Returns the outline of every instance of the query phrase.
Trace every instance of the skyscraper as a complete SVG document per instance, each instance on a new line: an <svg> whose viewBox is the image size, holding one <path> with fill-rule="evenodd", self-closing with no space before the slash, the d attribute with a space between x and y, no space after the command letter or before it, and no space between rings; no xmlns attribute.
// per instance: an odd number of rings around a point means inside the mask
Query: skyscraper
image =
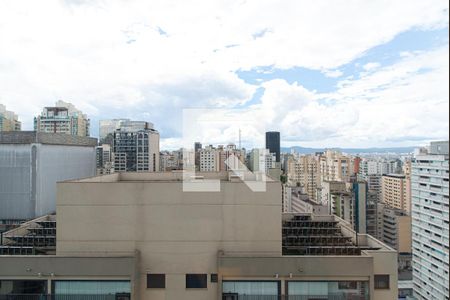
<svg viewBox="0 0 450 300"><path fill-rule="evenodd" d="M413 283L414 295L416 299L449 299L449 161L448 142L431 142L430 152L418 154L412 162L411 175L412 213L412 240L413 262Z"/></svg>
<svg viewBox="0 0 450 300"><path fill-rule="evenodd" d="M270 131L268 132L266 132L266 139L265 141L267 150L268 148L270 153L275 153L276 158L276 162L280 162L280 132Z"/></svg>
<svg viewBox="0 0 450 300"><path fill-rule="evenodd" d="M34 130L39 132L56 133L62 133L77 136L90 136L90 121L86 115L76 108L73 104L59 100L54 107L45 107L40 115L34 118Z"/></svg>

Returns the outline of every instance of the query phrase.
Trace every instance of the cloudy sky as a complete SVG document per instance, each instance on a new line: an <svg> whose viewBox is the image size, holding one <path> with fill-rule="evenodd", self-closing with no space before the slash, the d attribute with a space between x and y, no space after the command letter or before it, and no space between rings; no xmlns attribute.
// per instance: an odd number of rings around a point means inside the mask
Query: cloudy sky
<svg viewBox="0 0 450 300"><path fill-rule="evenodd" d="M123 117L151 121L160 132L162 148L178 148L183 131L183 109L209 109L212 115L220 115L225 111L242 112L242 117L249 126L242 129L242 141L262 140L263 130L280 130L284 146L355 147L422 145L431 140L447 139L449 127L449 47L448 34L449 14L448 1L438 0L351 0L307 1L253 0L193 1L189 0L103 1L41 1L1 0L0 5L0 102L18 114L25 130L32 130L34 117L46 106L51 106L59 99L71 102L88 115L92 122L92 135L98 136L98 120ZM226 130L223 126L197 138L203 142L236 142L238 134L236 128Z"/></svg>

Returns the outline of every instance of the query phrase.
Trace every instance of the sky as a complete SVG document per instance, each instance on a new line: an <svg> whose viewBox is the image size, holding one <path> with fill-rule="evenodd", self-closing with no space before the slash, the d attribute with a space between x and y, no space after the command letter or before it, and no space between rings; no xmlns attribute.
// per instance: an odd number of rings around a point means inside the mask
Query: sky
<svg viewBox="0 0 450 300"><path fill-rule="evenodd" d="M91 118L91 134L98 137L98 121L102 119L125 118L151 121L160 133L162 150L179 148L186 128L186 112L199 109L209 120L194 138L204 143L237 143L240 129L243 145L262 146L265 129L281 131L282 146L365 148L426 145L429 141L448 139L449 123L449 3L442 0L330 0L326 1L286 0L217 0L85 1L43 1L1 0L0 5L0 103L18 114L25 130L33 130L33 117L39 114L44 106L52 106L59 99L70 102ZM234 119L220 117L233 114Z"/></svg>

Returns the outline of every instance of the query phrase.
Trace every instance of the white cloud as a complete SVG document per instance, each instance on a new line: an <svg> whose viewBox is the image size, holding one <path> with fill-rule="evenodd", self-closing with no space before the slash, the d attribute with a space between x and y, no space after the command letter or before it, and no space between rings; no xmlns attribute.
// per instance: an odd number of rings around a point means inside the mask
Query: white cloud
<svg viewBox="0 0 450 300"><path fill-rule="evenodd" d="M448 100L449 88L449 71L448 46L431 51L412 55L391 66L377 69L373 73L359 79L344 80L337 91L329 94L313 94L297 84L290 85L285 82L265 83L266 93L272 97L263 96L264 102L258 108L264 111L274 108L267 127L279 125L286 139L307 146L337 146L354 147L377 146L397 146L406 144L415 145L432 140L447 139L449 129L449 104Z"/></svg>
<svg viewBox="0 0 450 300"><path fill-rule="evenodd" d="M332 78L336 78L341 77L344 73L342 71L338 70L326 70L322 72L326 75L325 76Z"/></svg>
<svg viewBox="0 0 450 300"><path fill-rule="evenodd" d="M105 118L121 116L139 118L144 116L151 119L161 131L169 136L179 131L179 109L187 107L209 107L240 106L250 99L256 87L246 83L237 77L236 70L248 70L264 66L275 68L303 67L326 71L327 76L341 76L337 68L360 56L373 47L389 41L402 31L448 27L448 2L439 0L346 2L336 1L285 1L282 6L277 0L245 1L179 1L175 0L147 1L23 1L7 0L0 2L0 102L18 113L26 128L31 130L33 117L46 105L52 105L58 98L72 101L75 105L95 118ZM319 116L322 110L327 118L348 119L349 105L326 108L316 103L317 95L298 84L288 85L280 80L261 84L265 89L260 111L255 107L254 117L267 119L270 126L282 128L299 122L305 125L298 130L316 130L323 133L340 126L348 126L346 122L320 122L307 116L292 116L296 110L305 107L307 114ZM364 80L344 82L334 97L338 99L357 99L365 91L382 86L383 78L391 78L383 83L395 89L390 92L400 98L401 83L420 75L408 75L407 66L399 65L400 70L377 69ZM378 97L380 92L368 93ZM405 72L406 80L399 72ZM413 59L419 54L411 53Z"/></svg>
<svg viewBox="0 0 450 300"><path fill-rule="evenodd" d="M364 65L363 64L363 69L367 71L372 71L380 67L382 65L379 63L375 62L371 62L369 63L368 63Z"/></svg>

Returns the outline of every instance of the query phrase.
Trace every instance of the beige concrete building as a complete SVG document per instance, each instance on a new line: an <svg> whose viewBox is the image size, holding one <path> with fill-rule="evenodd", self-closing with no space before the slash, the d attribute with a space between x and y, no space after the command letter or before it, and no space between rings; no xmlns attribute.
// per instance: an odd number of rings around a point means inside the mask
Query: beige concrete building
<svg viewBox="0 0 450 300"><path fill-rule="evenodd" d="M320 156L320 165L321 181L348 181L353 174L354 176L354 165L353 158L349 156L343 155L340 151L327 150L324 154Z"/></svg>
<svg viewBox="0 0 450 300"><path fill-rule="evenodd" d="M410 215L411 209L411 203L407 184L406 175L390 174L388 175L383 175L382 179L381 198L383 203L390 207L399 209L404 210Z"/></svg>
<svg viewBox="0 0 450 300"><path fill-rule="evenodd" d="M56 220L57 224L56 257L0 257L0 280L37 279L45 280L55 293L85 291L88 279L98 289L123 294L122 299L129 293L132 299L177 300L210 300L219 299L236 300L248 295L256 299L278 299L285 295L295 295L299 297L321 298L339 295L348 299L397 299L397 272L396 251L368 235L362 234L356 235L344 221L334 216L316 216L309 214L281 214L281 184L276 181L268 181L265 192L253 192L245 182L227 173L201 173L189 181L201 190L204 184L214 182L220 184L220 191L183 192L182 172L167 173L123 173L59 183ZM72 286L63 280L77 281ZM110 288L105 287L106 282L113 282ZM253 178L243 178L251 183Z"/></svg>
<svg viewBox="0 0 450 300"><path fill-rule="evenodd" d="M293 186L300 185L303 189L303 190L309 197L312 201L318 200L318 188L320 185L320 167L319 158L313 155L304 155L297 158L292 157L288 159L287 174L288 179L288 183Z"/></svg>
<svg viewBox="0 0 450 300"><path fill-rule="evenodd" d="M411 246L412 241L411 232L411 217L404 211L397 209L388 208L384 208L383 213L383 240L386 244L395 249L400 253L412 253Z"/></svg>
<svg viewBox="0 0 450 300"><path fill-rule="evenodd" d="M4 105L0 104L0 132L5 131L20 131L21 129L21 123L18 119L18 116L14 112L6 110L6 108Z"/></svg>

